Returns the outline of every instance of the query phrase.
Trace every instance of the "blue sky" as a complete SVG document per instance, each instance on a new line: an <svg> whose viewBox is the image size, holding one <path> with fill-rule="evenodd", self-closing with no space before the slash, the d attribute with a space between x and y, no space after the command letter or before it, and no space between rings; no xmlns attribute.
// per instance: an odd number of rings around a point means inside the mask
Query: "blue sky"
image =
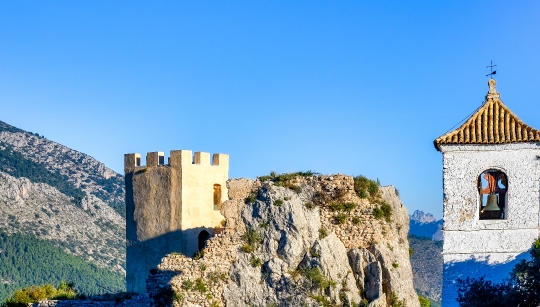
<svg viewBox="0 0 540 307"><path fill-rule="evenodd" d="M176 149L229 153L231 157L230 177L254 177L268 173L313 170L323 173L360 174L396 186L410 212L418 208L442 216L442 179L441 154L434 149L432 141L463 119L481 104L487 91L486 67L491 59L496 63L498 87L502 100L527 124L540 129L538 93L540 78L540 1L528 1L226 1L2 1L0 5L0 92L1 120L93 156L123 174L123 153L165 151Z"/></svg>

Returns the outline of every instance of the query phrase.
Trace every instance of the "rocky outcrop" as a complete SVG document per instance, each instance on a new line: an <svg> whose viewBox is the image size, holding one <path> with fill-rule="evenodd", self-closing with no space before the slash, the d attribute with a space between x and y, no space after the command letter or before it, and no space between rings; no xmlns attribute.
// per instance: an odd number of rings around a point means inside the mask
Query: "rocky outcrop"
<svg viewBox="0 0 540 307"><path fill-rule="evenodd" d="M402 205L394 187L380 187L378 197L370 201L358 197L355 192L353 178L347 175L303 177L296 178L287 183L289 187L277 186L270 181L232 180L228 183L230 200L223 204L222 213L227 219L227 228L208 242L203 258L193 259L179 254L169 255L163 259L157 270L149 276L148 289L152 296L163 297L163 293L172 293L171 303L177 306L350 306L356 304L375 306L389 306L403 302L409 307L420 306L413 287L407 236L409 224L406 208ZM384 206L391 211L391 216L373 216L374 209Z"/></svg>

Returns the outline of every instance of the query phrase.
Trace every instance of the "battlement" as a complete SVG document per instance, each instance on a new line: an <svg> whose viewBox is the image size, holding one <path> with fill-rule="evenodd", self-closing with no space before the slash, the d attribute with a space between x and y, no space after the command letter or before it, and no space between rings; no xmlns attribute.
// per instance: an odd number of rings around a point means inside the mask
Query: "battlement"
<svg viewBox="0 0 540 307"><path fill-rule="evenodd" d="M206 152L193 152L190 150L171 150L168 159L167 164L165 164L165 156L164 152L149 152L146 156L146 165L142 165L141 159L141 155L137 153L125 154L124 157L124 168L126 173L134 170L139 167L154 167L159 166L180 167L190 165L195 165L223 167L228 167L229 161L229 156L226 154L217 153L212 155L212 159L210 159L210 153Z"/></svg>

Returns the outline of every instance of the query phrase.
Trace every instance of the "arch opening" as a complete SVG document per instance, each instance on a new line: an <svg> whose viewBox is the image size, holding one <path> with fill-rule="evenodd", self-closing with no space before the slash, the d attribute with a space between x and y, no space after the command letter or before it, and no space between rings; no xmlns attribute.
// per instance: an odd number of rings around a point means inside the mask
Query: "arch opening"
<svg viewBox="0 0 540 307"><path fill-rule="evenodd" d="M209 231L203 230L199 233L198 238L198 251L199 251L203 250L206 246L207 242L210 237Z"/></svg>
<svg viewBox="0 0 540 307"><path fill-rule="evenodd" d="M478 187L480 202L479 219L482 220L505 219L505 214L507 207L507 198L508 182L507 175L502 171L494 169L489 169L480 174L478 181Z"/></svg>

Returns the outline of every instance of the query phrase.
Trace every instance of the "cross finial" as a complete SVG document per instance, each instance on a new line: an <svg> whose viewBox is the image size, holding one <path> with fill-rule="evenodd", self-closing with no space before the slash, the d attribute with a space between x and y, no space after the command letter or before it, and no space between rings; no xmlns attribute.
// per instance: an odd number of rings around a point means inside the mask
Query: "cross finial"
<svg viewBox="0 0 540 307"><path fill-rule="evenodd" d="M494 75L496 74L496 70L493 70L493 67L495 67L498 65L493 65L492 61L490 61L490 65L485 68L490 68L490 73L485 76L490 76L490 78L493 78L493 74Z"/></svg>

